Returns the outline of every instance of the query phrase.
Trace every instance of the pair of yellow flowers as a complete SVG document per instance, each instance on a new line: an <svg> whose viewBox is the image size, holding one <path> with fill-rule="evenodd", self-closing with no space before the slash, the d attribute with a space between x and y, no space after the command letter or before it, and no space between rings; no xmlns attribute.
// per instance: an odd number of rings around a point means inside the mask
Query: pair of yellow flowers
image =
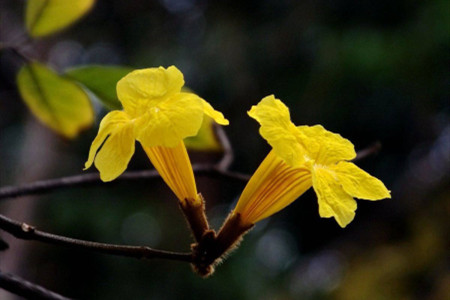
<svg viewBox="0 0 450 300"><path fill-rule="evenodd" d="M381 181L365 172L349 161L356 157L353 144L339 135L328 131L320 125L310 126L296 126L291 122L288 108L272 95L262 99L258 105L252 107L248 114L260 123L260 133L273 148L250 179L231 215L239 215L243 226L251 226L257 222L285 208L312 186L317 194L320 216L325 218L334 217L340 226L344 227L353 220L357 204L353 197L370 200L377 200L390 197L390 193ZM94 162L103 181L111 181L124 172L135 150L135 140L139 141L157 171L182 203L188 199L194 202L202 202L197 192L193 171L183 140L187 137L196 135L200 128L205 114L221 125L228 125L228 120L203 99L194 94L180 91L184 84L183 75L176 67L172 66L166 69L162 67L137 70L130 73L120 80L117 85L117 95L123 106L123 111L113 111L107 114L101 122L98 134L92 143L85 168L89 168Z"/></svg>

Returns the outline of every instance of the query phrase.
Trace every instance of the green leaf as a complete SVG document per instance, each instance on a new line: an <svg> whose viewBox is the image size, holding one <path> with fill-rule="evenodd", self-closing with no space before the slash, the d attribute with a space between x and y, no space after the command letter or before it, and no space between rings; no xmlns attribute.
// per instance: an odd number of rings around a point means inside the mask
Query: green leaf
<svg viewBox="0 0 450 300"><path fill-rule="evenodd" d="M48 35L61 30L67 27L85 15L92 7L96 0L28 0L26 6L25 19L26 27L31 36L36 37L40 37Z"/></svg>
<svg viewBox="0 0 450 300"><path fill-rule="evenodd" d="M189 149L193 150L202 151L222 151L223 149L221 145L218 140L214 131L214 123L213 119L205 115L203 121L202 125L197 135L195 136L184 139L185 146Z"/></svg>
<svg viewBox="0 0 450 300"><path fill-rule="evenodd" d="M85 66L69 70L66 72L66 76L79 82L92 92L104 105L110 109L121 109L122 105L117 98L116 93L116 85L119 80L134 69L120 66L98 66L94 65L92 66Z"/></svg>
<svg viewBox="0 0 450 300"><path fill-rule="evenodd" d="M88 96L79 85L72 81L60 76L42 64L36 62L32 62L23 66L19 72L17 78L17 82L20 94L31 111L40 121L50 128L62 135L68 138L73 138L77 136L80 131L92 125L94 118L94 113Z"/></svg>

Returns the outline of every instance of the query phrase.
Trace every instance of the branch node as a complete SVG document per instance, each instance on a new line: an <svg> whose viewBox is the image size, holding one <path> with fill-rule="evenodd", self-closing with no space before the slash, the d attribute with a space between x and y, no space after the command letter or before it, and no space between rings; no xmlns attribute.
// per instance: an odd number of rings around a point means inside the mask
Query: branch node
<svg viewBox="0 0 450 300"><path fill-rule="evenodd" d="M243 224L241 221L240 214L230 214L222 227L217 234L212 230L206 231L201 240L196 244L191 246L194 260L192 264L193 269L196 273L205 278L213 274L216 266L221 263L228 254L237 248L242 240L242 237L255 225L251 224Z"/></svg>
<svg viewBox="0 0 450 300"><path fill-rule="evenodd" d="M32 226L25 223L22 223L21 226L22 231L25 233L33 233L35 231L35 227Z"/></svg>

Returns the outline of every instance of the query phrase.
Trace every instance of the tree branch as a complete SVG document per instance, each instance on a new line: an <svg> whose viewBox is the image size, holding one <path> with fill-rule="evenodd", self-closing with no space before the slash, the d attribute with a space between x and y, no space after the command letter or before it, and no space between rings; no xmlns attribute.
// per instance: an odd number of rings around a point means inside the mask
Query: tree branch
<svg viewBox="0 0 450 300"><path fill-rule="evenodd" d="M70 299L49 290L43 287L30 282L11 274L4 273L0 271L0 288L1 288L14 294L23 297L27 299L48 300L68 300Z"/></svg>
<svg viewBox="0 0 450 300"><path fill-rule="evenodd" d="M36 228L27 224L10 219L0 214L0 229L4 230L19 239L28 240L34 240L51 244L67 246L74 249L83 249L105 254L143 259L153 259L158 258L179 261L190 262L192 261L192 257L190 253L182 253L158 250L145 246L136 246L118 245L94 242L70 238L49 233L37 230Z"/></svg>
<svg viewBox="0 0 450 300"><path fill-rule="evenodd" d="M19 186L9 186L0 188L0 199L13 198L26 195L43 193L55 190L61 188L104 184L113 185L119 182L145 180L161 177L155 169L151 170L137 171L128 171L124 173L113 182L105 183L101 181L98 173L90 173L39 181ZM221 178L245 183L250 179L251 175L227 170L233 159L233 154L228 140L220 126L217 132L225 151L225 154L219 163L215 165L211 164L193 164L193 170L197 176L209 176L221 179ZM367 148L357 152L357 157L352 161L358 161L375 154L381 149L381 144L377 142Z"/></svg>
<svg viewBox="0 0 450 300"><path fill-rule="evenodd" d="M222 126L215 124L215 133L223 149L224 153L222 158L220 161L216 166L217 169L220 170L224 171L228 170L230 166L234 159L234 153L230 142Z"/></svg>
<svg viewBox="0 0 450 300"><path fill-rule="evenodd" d="M98 173L90 173L39 181L19 186L9 186L0 188L0 199L11 198L33 194L43 193L55 190L60 188L82 186L107 184L109 185L113 185L119 182L129 181L146 180L160 177L156 170L146 170L144 171L129 171L124 173L113 182L105 183L101 181ZM194 164L193 168L196 175L203 176L207 175L213 177L224 178L241 182L246 182L250 177L249 175L241 173L222 170L213 165L201 164Z"/></svg>
<svg viewBox="0 0 450 300"><path fill-rule="evenodd" d="M364 149L357 152L357 156L353 159L353 161L357 161L362 160L372 155L377 154L380 150L382 145L381 144L379 141L377 141L370 146Z"/></svg>
<svg viewBox="0 0 450 300"><path fill-rule="evenodd" d="M23 62L28 63L32 61L32 59L22 52L18 47L4 44L0 42L0 51L9 51L12 53Z"/></svg>

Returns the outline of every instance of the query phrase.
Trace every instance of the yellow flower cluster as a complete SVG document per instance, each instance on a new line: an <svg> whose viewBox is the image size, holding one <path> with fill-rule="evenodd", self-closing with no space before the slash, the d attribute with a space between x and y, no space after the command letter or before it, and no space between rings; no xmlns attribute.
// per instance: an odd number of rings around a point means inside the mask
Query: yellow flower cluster
<svg viewBox="0 0 450 300"><path fill-rule="evenodd" d="M340 226L344 227L354 219L357 202L352 198L375 200L390 198L390 194L382 182L365 172L349 161L356 157L353 144L339 135L325 130L321 125L311 126L296 126L291 122L288 108L279 100L269 95L247 113L261 124L260 133L273 148L251 178L244 190L233 212L245 226L251 225L279 211L291 203L312 186L318 197L320 217L334 217ZM97 137L93 141L85 167L89 168L94 162L103 181L113 180L125 170L135 150L135 140L140 142L152 163L181 202L187 199L196 200L198 197L192 168L183 142L184 138L196 135L202 123L205 113L220 125L227 125L228 121L208 103L193 93L180 92L184 82L182 74L175 66L165 69L161 67L133 71L117 83L117 95L123 106L123 111L113 111L106 115L101 123Z"/></svg>

